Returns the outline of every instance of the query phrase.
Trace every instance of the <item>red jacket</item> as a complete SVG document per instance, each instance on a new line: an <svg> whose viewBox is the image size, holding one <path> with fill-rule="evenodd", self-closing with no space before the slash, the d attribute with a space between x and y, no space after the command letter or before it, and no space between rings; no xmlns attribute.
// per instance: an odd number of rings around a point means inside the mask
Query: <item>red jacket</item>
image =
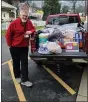
<svg viewBox="0 0 88 102"><path fill-rule="evenodd" d="M8 46L22 47L26 47L29 46L29 38L25 38L24 35L26 31L28 31L35 32L35 28L31 22L30 20L27 20L26 26L25 27L23 26L20 18L18 18L12 22L11 23L9 26L8 30L7 30L6 34L5 38L6 36L6 41Z"/></svg>

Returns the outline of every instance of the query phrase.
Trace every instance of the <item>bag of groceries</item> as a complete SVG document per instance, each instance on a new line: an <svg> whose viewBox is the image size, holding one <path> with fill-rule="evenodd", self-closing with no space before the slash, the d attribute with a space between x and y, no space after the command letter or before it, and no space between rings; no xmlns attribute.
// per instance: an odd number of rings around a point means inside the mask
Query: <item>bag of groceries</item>
<svg viewBox="0 0 88 102"><path fill-rule="evenodd" d="M61 45L59 45L55 42L48 42L47 45L48 50L52 53L54 53L58 54L62 52L62 50L60 46Z"/></svg>

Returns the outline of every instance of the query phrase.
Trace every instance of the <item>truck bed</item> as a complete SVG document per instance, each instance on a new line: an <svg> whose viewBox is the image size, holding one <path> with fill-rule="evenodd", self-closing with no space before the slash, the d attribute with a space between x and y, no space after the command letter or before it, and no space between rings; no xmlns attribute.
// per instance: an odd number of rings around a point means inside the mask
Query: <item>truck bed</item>
<svg viewBox="0 0 88 102"><path fill-rule="evenodd" d="M79 52L67 52L63 49L61 54L41 54L37 52L39 51L36 51L30 54L29 56L33 58L88 58L88 54L85 53L87 52L85 52L81 49L80 48Z"/></svg>

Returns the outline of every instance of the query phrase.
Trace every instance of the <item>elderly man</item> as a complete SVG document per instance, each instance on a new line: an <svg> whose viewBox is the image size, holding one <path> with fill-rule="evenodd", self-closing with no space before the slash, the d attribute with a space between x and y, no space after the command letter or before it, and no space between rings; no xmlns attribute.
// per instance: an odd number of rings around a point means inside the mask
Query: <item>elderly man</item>
<svg viewBox="0 0 88 102"><path fill-rule="evenodd" d="M17 82L20 83L20 81L22 85L24 85L28 87L32 86L32 84L29 80L28 75L28 53L29 39L29 35L33 34L35 32L35 28L31 22L28 18L28 14L29 14L28 10L21 10L20 13L20 17L15 20L10 24L8 29L6 33L6 40L7 44L9 47L12 58L13 64L13 69L14 75L15 77ZM20 65L20 61L21 63L21 68Z"/></svg>

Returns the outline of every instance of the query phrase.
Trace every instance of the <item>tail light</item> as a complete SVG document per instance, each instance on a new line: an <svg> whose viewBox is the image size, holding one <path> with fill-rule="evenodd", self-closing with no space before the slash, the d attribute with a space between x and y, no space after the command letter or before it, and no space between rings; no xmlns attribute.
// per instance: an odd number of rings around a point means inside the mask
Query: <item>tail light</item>
<svg viewBox="0 0 88 102"><path fill-rule="evenodd" d="M31 52L34 52L36 50L36 46L35 37L36 32L31 35L30 36L30 40Z"/></svg>

